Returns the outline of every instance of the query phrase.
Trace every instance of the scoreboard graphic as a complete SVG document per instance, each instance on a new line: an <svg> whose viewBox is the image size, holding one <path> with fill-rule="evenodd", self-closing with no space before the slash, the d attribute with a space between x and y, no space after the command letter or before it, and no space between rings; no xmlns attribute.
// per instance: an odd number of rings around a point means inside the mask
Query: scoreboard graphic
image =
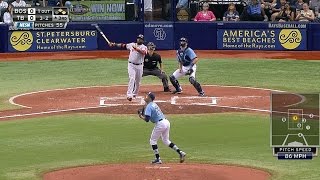
<svg viewBox="0 0 320 180"><path fill-rule="evenodd" d="M22 30L35 29L65 29L69 20L69 9L65 7L36 7L38 8L32 7L17 7L13 9L13 15L14 29Z"/></svg>
<svg viewBox="0 0 320 180"><path fill-rule="evenodd" d="M320 145L320 136L319 129L320 131L319 114L320 109L319 106L319 94L301 94L279 93L272 93L271 98L271 131L270 135L271 135L270 141L274 156L276 156L280 159L312 159L313 157L318 155L318 148Z"/></svg>

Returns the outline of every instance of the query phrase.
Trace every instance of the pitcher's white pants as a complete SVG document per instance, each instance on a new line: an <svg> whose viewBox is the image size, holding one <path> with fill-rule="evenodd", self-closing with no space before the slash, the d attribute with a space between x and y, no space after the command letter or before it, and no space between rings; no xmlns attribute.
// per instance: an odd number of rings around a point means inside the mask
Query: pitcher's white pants
<svg viewBox="0 0 320 180"><path fill-rule="evenodd" d="M164 119L161 121L156 123L151 135L150 141L150 145L156 145L159 138L161 137L163 142L166 146L170 146L168 145L172 142L169 139L170 126L170 122L166 119Z"/></svg>
<svg viewBox="0 0 320 180"><path fill-rule="evenodd" d="M138 94L141 80L142 79L143 71L143 65L135 65L131 63L128 63L128 70L129 80L127 93L127 97L131 97L132 98L133 96Z"/></svg>

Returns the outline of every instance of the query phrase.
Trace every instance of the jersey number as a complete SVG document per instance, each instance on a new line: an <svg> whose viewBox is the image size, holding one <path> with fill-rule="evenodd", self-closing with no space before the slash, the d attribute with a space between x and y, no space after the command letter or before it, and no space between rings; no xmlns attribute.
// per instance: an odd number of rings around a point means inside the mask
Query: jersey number
<svg viewBox="0 0 320 180"><path fill-rule="evenodd" d="M156 105L155 109L157 116L161 117L159 116L161 116L161 111L159 107L157 106Z"/></svg>

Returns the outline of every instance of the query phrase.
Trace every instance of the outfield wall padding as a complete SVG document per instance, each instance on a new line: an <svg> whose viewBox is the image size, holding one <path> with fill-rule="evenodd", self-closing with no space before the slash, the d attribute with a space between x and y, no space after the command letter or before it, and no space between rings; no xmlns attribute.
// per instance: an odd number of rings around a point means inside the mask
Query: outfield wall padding
<svg viewBox="0 0 320 180"><path fill-rule="evenodd" d="M181 22L176 22L175 25L175 41L174 41L176 50L179 46L179 39L182 37L186 37L188 40L190 45L193 49L197 49L210 50L216 49L217 45L216 40L217 42L217 32L216 34L217 28L217 23L207 22L200 23L198 22L187 22L189 23Z"/></svg>
<svg viewBox="0 0 320 180"><path fill-rule="evenodd" d="M8 40L8 26L5 24L0 24L0 52L7 52Z"/></svg>
<svg viewBox="0 0 320 180"><path fill-rule="evenodd" d="M309 33L308 40L308 50L320 50L320 24L310 24L308 30L308 35Z"/></svg>
<svg viewBox="0 0 320 180"><path fill-rule="evenodd" d="M239 22L235 23L229 22L172 22L168 21L160 22L114 22L108 22L98 23L101 29L110 40L114 42L130 43L136 41L137 34L144 34L146 43L150 41L154 42L159 50L164 50L177 49L179 46L179 40L182 36L188 38L190 47L194 49L209 50L305 50L320 50L320 24L312 23L299 23L295 22L291 23L253 22ZM90 23L69 23L65 30L24 30L29 33L22 33L18 31L11 31L7 25L0 25L0 52L37 51L56 51L103 50L118 49L116 48L110 48L103 38ZM79 34L79 32L89 34L80 37L80 41L73 42L71 38L78 38L73 34ZM49 37L44 34L50 32L59 32L55 37ZM18 43L29 42L29 47ZM29 38L33 38L32 41L26 39L20 42L24 37ZM64 41L67 41L67 45L63 46Z"/></svg>

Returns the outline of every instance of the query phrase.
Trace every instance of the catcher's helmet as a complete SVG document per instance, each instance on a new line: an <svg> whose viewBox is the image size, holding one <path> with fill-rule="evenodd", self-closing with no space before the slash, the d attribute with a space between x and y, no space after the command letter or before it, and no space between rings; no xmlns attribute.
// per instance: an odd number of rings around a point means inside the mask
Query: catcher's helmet
<svg viewBox="0 0 320 180"><path fill-rule="evenodd" d="M140 34L136 37L141 39L144 40L144 35Z"/></svg>
<svg viewBox="0 0 320 180"><path fill-rule="evenodd" d="M184 42L188 43L188 39L184 37L182 37L181 39L180 37L180 42Z"/></svg>

